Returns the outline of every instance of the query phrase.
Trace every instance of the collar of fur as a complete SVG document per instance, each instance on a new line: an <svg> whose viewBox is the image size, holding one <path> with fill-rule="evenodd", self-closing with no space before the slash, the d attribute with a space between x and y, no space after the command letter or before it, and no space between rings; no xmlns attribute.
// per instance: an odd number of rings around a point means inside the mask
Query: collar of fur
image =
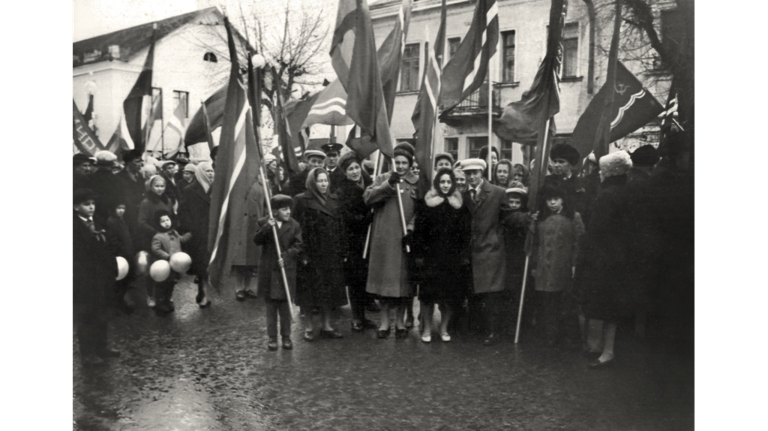
<svg viewBox="0 0 768 431"><path fill-rule="evenodd" d="M445 201L445 198L439 195L437 191L433 187L425 196L425 201L428 207L435 207L441 204ZM461 195L457 189L451 195L447 197L449 204L455 209L460 209L463 203Z"/></svg>

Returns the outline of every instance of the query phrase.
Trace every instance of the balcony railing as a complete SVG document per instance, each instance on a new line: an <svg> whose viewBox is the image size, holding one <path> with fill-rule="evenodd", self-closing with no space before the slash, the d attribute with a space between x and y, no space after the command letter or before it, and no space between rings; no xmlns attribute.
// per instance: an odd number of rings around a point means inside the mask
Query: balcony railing
<svg viewBox="0 0 768 431"><path fill-rule="evenodd" d="M487 115L488 109L488 83L483 83L480 88L460 103L450 111L448 115L463 116L468 116L484 114ZM492 107L494 115L501 114L502 110L500 103L500 88L495 83L492 93Z"/></svg>

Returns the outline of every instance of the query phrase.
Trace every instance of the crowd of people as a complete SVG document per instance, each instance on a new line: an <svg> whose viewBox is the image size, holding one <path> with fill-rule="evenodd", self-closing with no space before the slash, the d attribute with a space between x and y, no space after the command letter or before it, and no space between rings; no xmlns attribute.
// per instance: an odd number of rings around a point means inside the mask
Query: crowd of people
<svg viewBox="0 0 768 431"><path fill-rule="evenodd" d="M530 167L503 159L491 148L491 166L487 165L489 147L483 148L478 157L457 161L449 154L435 155L433 179L427 190L421 182L414 149L408 142L396 145L390 166L375 176L370 162L334 143L304 151L301 171L288 178L275 157L266 156L267 178L258 178L251 188L241 231L248 235L230 268L237 300L264 297L269 351L278 349L278 325L283 349L292 349L289 300L301 309L304 341L343 338L333 313L350 303L352 332L374 329L379 339L407 337L416 320L413 299L418 298L420 341L430 343L434 334L447 343L458 333L474 333L488 346L513 333L523 284L527 283L523 324L547 345L571 344L580 346L595 369L613 362L617 324L633 319L636 333L644 336L647 318L658 314L661 302L687 298L692 255L688 250L686 210L671 216L664 210L688 204L675 201L688 190L674 187L686 182L684 152L673 141L662 160L653 145L642 146L633 152L615 151L596 160L593 153L584 158L569 144L554 144L549 154L549 171L534 203L529 201ZM145 285L148 303L160 316L173 312L173 289L179 273L160 283L135 272L115 283L115 254L138 266L169 257L182 249L191 256L199 307L209 306L208 259L208 218L215 160L193 164L184 158L146 162L138 151L122 153L122 164L112 152L100 151L93 159L81 154L74 155L74 300L77 331L83 363L96 364L119 353L107 347L104 305L111 302L128 313L134 308L129 289ZM436 308L441 317L436 332L432 326ZM378 323L367 318L366 313L379 313Z"/></svg>

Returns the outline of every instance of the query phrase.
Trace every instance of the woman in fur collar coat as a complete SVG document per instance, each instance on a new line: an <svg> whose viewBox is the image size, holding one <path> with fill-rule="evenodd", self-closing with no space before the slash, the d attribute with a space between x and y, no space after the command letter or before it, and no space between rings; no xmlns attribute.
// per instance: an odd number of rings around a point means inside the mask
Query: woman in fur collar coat
<svg viewBox="0 0 768 431"><path fill-rule="evenodd" d="M414 255L417 266L422 268L422 281L420 285L419 298L421 303L423 332L422 341L431 342L431 324L433 307L436 302L439 306L441 314L440 336L443 341L451 341L447 329L453 312L460 304L467 291L469 275L471 225L470 213L462 199L461 193L456 190L456 179L451 169L444 169L439 170L433 181L433 186L425 196L424 200L417 203L414 231Z"/></svg>

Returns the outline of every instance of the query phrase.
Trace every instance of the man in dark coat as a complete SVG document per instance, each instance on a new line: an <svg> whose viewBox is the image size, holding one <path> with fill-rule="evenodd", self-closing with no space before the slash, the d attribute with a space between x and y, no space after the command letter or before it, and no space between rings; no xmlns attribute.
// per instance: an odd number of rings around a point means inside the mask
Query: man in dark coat
<svg viewBox="0 0 768 431"><path fill-rule="evenodd" d="M306 191L306 180L309 173L313 168L322 167L326 156L324 152L314 149L307 148L305 151L303 156L307 164L307 166L305 170L294 175L290 179L290 196L295 196Z"/></svg>
<svg viewBox="0 0 768 431"><path fill-rule="evenodd" d="M93 162L91 158L84 154L78 153L73 156L73 190L75 190L88 187L89 176L91 173Z"/></svg>
<svg viewBox="0 0 768 431"><path fill-rule="evenodd" d="M553 165L553 173L545 177L543 186L547 186L560 187L566 194L565 198L570 202L572 207L580 214L585 224L588 225L590 209L588 206L587 188L584 183L582 178L579 178L574 170L578 164L580 159L579 151L569 144L557 144L552 147L549 155ZM532 202L531 205L535 208L536 203Z"/></svg>
<svg viewBox="0 0 768 431"><path fill-rule="evenodd" d="M108 151L100 151L95 154L97 169L98 170L89 177L89 187L96 195L96 216L101 224L105 223L109 216L109 212L124 200L123 183L119 178L112 173L112 167L117 158L114 154Z"/></svg>
<svg viewBox="0 0 768 431"><path fill-rule="evenodd" d="M73 202L73 308L75 326L81 354L81 359L84 365L99 365L104 363L102 358L119 356L119 352L107 347L107 311L106 307L108 295L117 275L117 266L115 254L107 240L106 232L93 217L95 210L95 193L88 189L79 189L74 191Z"/></svg>
<svg viewBox="0 0 768 431"><path fill-rule="evenodd" d="M650 175L653 169L660 159L656 150L652 145L645 145L638 148L632 153L630 155L633 167L628 172L628 182L633 182L637 180L646 180L650 178Z"/></svg>
<svg viewBox="0 0 768 431"><path fill-rule="evenodd" d="M134 244L140 244L141 240L139 236L138 227L138 217L139 207L143 198L145 187L144 181L141 172L143 166L142 153L136 149L125 152L122 156L126 167L115 176L122 181L123 197L123 202L126 206L126 210L124 218L128 226L133 239Z"/></svg>
<svg viewBox="0 0 768 431"><path fill-rule="evenodd" d="M468 190L461 195L467 204L472 215L471 261L473 277L473 292L482 299L488 324L489 336L484 340L484 345L492 345L499 341L498 314L499 316L498 304L502 302L499 297L505 286L506 268L506 261L504 238L504 224L510 222L509 217L512 212L504 189L491 184L481 176L486 168L486 161L479 159L466 159L461 162L462 171L467 175Z"/></svg>
<svg viewBox="0 0 768 431"><path fill-rule="evenodd" d="M160 174L165 180L166 184L165 192L172 200L174 204L178 204L181 198L182 192L182 187L176 183L175 175L179 171L176 162L171 160L162 162Z"/></svg>
<svg viewBox="0 0 768 431"><path fill-rule="evenodd" d="M325 164L325 169L329 172L330 192L335 192L345 177L344 173L338 164L340 153L343 146L338 143L328 143L321 146L321 148L326 155Z"/></svg>

